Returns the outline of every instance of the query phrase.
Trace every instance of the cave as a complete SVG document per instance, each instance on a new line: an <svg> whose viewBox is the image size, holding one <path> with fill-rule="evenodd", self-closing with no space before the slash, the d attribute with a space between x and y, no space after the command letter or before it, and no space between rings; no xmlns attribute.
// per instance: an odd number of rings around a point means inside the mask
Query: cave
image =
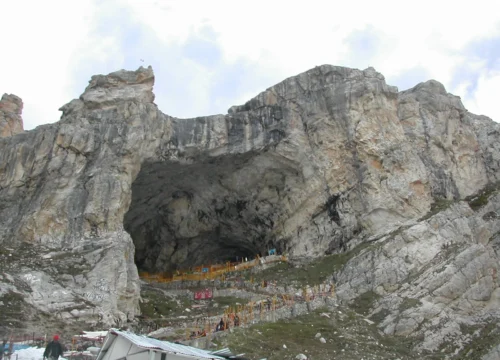
<svg viewBox="0 0 500 360"><path fill-rule="evenodd" d="M287 240L280 236L282 221L290 216L291 206L287 206L292 200L291 191L303 182L302 173L296 168L297 164L273 152L265 151L261 153L252 152L205 158L183 163L168 161L144 162L132 186L132 201L124 219L124 228L132 237L135 247L135 260L139 271L166 272L188 269L194 266L214 264L264 254L274 247L279 253L286 250Z"/></svg>

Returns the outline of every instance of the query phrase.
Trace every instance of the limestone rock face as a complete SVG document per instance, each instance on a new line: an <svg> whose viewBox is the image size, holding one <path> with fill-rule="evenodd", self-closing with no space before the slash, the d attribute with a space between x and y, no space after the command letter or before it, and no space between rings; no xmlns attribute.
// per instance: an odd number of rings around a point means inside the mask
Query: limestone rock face
<svg viewBox="0 0 500 360"><path fill-rule="evenodd" d="M114 325L137 315L139 292L137 269L157 272L254 255L275 248L292 256L317 256L347 249L353 240L361 242L424 216L437 199L463 199L497 180L499 163L498 128L490 120L467 113L458 98L448 93L437 81L429 81L404 92L386 84L383 76L372 68L360 70L324 65L282 81L243 105L230 108L228 114L180 120L163 114L153 102L154 75L151 68L94 76L82 96L61 107L63 115L59 122L0 139L0 243L14 254L9 260L17 291L24 293L30 305L45 311L56 311L68 318L75 316ZM68 293L56 304L53 295L63 287ZM346 298L360 291L346 289Z"/></svg>
<svg viewBox="0 0 500 360"><path fill-rule="evenodd" d="M487 174L488 166L484 161L479 138L476 129L473 124L474 115L468 114L461 102L460 98L447 93L442 84L432 80L420 84L409 90L399 93L398 115L408 140L411 144L412 148L416 149L421 160L429 172L429 179L432 196L458 199L472 194L486 185L489 179ZM488 128L493 129L490 122ZM486 121L478 121L479 124Z"/></svg>
<svg viewBox="0 0 500 360"><path fill-rule="evenodd" d="M500 263L498 253L500 246L500 225L498 214L500 210L500 196L497 188L482 207L473 209L464 201L452 204L446 209L426 220L409 222L395 231L389 231L379 239L368 245L349 261L337 276L337 295L344 300L352 300L364 294L372 294L373 306L371 315L382 319L380 327L387 334L405 336L421 336L423 341L417 346L417 350L448 351L446 343L459 349L475 339L467 329L481 330L484 325L498 323L500 319L500 282L498 278Z"/></svg>
<svg viewBox="0 0 500 360"><path fill-rule="evenodd" d="M23 121L21 116L23 107L23 104L21 99L15 95L9 94L4 94L0 100L0 137L5 137L14 135L19 133L23 131Z"/></svg>

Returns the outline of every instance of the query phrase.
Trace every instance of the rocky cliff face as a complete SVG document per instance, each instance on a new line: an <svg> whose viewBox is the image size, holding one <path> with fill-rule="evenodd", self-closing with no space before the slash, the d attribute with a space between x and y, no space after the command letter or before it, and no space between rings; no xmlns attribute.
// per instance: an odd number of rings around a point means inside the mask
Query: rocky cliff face
<svg viewBox="0 0 500 360"><path fill-rule="evenodd" d="M23 106L22 100L18 97L14 95L10 94L4 94L0 100L0 137L5 137L14 135L19 133L23 131L23 122L21 117Z"/></svg>
<svg viewBox="0 0 500 360"><path fill-rule="evenodd" d="M180 120L161 113L154 103L152 68L94 76L82 96L63 106L60 122L0 139L0 238L9 266L1 280L5 285L0 294L22 292L31 306L69 318L93 319L110 325L134 317L138 310L139 290L137 270L164 271L255 254L274 247L293 256L316 256L345 250L361 242L383 237L387 230L407 226L426 215L436 201L464 199L498 180L500 160L499 127L489 119L468 113L457 97L447 93L442 85L432 80L403 92L386 84L383 76L372 68L361 70L323 65L271 87L244 105L230 108L228 114ZM420 260L418 247L428 241L429 231L439 231L439 223L424 223L430 229L413 240L415 255L406 250L410 264L398 272L406 275ZM368 286L355 284L359 279L354 270L341 276L346 299L353 298ZM467 245L470 251L481 248L495 262L496 255L483 238L481 244ZM451 217L469 218L468 209L456 208ZM454 235L445 233L434 248ZM494 217L488 234L493 233L497 222ZM374 264L386 262L382 256ZM371 286L386 284L381 280Z"/></svg>
<svg viewBox="0 0 500 360"><path fill-rule="evenodd" d="M338 295L342 300L353 301L362 297L371 299L370 315L381 321L380 327L386 334L404 336L419 336L421 341L416 349L448 352L462 348L480 335L485 325L495 326L499 319L500 291L498 277L499 263L498 250L500 245L498 213L500 209L500 196L497 188L483 198L453 203L442 203L442 211L428 218L409 222L397 229L390 229L380 238L372 238L360 246L359 255L354 256L336 277ZM493 344L491 337L489 345Z"/></svg>

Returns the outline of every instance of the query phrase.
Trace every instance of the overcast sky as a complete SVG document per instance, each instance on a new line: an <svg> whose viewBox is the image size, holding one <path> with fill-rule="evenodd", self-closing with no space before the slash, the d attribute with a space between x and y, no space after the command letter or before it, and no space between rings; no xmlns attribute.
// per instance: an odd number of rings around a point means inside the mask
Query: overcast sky
<svg viewBox="0 0 500 360"><path fill-rule="evenodd" d="M2 3L0 26L2 40L0 62L0 93L11 93L20 96L24 102L23 114L25 129L31 129L41 124L58 121L60 117L59 107L82 94L92 74L104 74L121 69L135 70L141 65L154 67L156 79L154 90L159 108L166 114L178 117L189 117L225 113L230 106L243 103L275 83L321 64L331 64L363 69L371 65L386 77L386 82L403 90L430 79L435 79L443 83L449 92L459 95L470 112L487 115L500 123L499 91L500 87L500 13L495 6L496 0L454 1L442 0L403 2L399 1L263 0L244 1L226 0L16 0Z"/></svg>

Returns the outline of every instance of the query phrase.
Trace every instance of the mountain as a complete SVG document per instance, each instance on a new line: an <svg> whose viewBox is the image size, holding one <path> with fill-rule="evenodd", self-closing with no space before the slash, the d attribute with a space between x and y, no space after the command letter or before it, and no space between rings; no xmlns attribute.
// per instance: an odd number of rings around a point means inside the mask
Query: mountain
<svg viewBox="0 0 500 360"><path fill-rule="evenodd" d="M227 114L180 120L162 113L154 103L152 67L93 76L83 94L62 107L61 121L25 131L8 119L21 119L22 101L9 95L16 107L0 106L0 257L0 300L19 297L26 309L25 319L5 318L10 321L36 321L39 312L70 321L119 326L139 314L140 285L138 271L163 272L264 253L273 247L292 258L313 258L336 253L350 254L343 268L332 272L339 300L351 302L368 293L377 297L372 310L383 316L380 327L386 334L407 335L422 331L421 348L437 350L446 340L460 335L463 324L478 324L499 318L500 292L497 275L499 235L500 126L491 119L469 113L457 96L447 93L443 85L433 79L400 93L373 68L362 70L323 65L274 85L243 105L230 108Z"/></svg>

